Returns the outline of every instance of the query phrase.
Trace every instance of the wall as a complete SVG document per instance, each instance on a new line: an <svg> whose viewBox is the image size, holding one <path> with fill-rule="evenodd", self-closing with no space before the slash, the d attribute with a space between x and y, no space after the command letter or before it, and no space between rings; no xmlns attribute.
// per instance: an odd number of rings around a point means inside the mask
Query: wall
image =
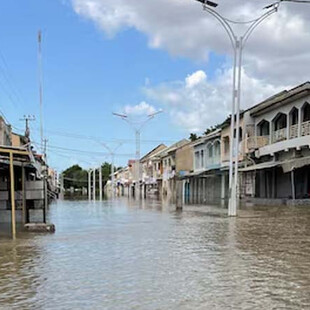
<svg viewBox="0 0 310 310"><path fill-rule="evenodd" d="M191 143L189 143L176 150L175 161L176 166L176 170L177 174L184 172L189 172L193 170L193 147Z"/></svg>

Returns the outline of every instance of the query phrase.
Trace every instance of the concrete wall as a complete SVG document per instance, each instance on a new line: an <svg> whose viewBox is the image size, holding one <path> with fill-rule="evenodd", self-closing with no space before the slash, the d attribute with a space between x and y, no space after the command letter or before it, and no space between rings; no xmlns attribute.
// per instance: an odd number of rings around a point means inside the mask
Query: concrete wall
<svg viewBox="0 0 310 310"><path fill-rule="evenodd" d="M175 159L176 171L177 173L185 171L189 172L193 170L193 147L191 143L189 143L185 145L176 150Z"/></svg>

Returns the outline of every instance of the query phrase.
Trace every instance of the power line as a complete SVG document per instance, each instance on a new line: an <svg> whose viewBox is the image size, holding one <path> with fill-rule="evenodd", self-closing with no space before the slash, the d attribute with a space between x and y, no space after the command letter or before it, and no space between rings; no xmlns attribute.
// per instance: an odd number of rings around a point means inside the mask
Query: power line
<svg viewBox="0 0 310 310"><path fill-rule="evenodd" d="M77 149L68 148L60 146L50 145L48 145L47 148L50 149L62 150L66 151L79 153L82 154L89 154L96 155L107 156L110 154L108 153L101 152L95 151L89 151ZM124 156L129 157L133 155L134 154L114 154L117 156ZM38 144L39 143L34 141L34 143Z"/></svg>
<svg viewBox="0 0 310 310"><path fill-rule="evenodd" d="M44 129L46 130L44 131L52 135L60 136L64 137L80 139L85 140L92 140L98 142L98 141L112 143L112 142L117 143L135 143L135 139L117 139L105 140L105 138L96 136L90 136L73 133L71 133L63 131L56 131ZM164 139L162 140L141 140L141 142L146 143L172 143L176 141L168 139ZM37 128L33 128L32 126L32 130L39 131L39 129Z"/></svg>

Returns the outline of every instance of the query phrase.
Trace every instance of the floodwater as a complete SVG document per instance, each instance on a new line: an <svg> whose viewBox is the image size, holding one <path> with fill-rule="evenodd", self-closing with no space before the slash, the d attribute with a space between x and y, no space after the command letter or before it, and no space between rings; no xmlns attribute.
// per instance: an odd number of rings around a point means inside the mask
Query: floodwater
<svg viewBox="0 0 310 310"><path fill-rule="evenodd" d="M166 310L179 309L310 309L310 207L291 208L287 207L251 208L241 211L238 218L227 218L223 209L209 206L187 207L181 212L175 212L173 208L155 201L148 201L140 205L136 201L117 200L94 203L72 201L58 202L50 207L49 220L56 225L56 234L19 233L15 242L2 232L0 236L0 309L103 309Z"/></svg>

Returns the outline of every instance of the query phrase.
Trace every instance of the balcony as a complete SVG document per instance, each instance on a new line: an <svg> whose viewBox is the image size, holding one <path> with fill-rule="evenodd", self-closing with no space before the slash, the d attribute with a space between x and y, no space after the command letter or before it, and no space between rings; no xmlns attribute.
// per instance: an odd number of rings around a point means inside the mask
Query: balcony
<svg viewBox="0 0 310 310"><path fill-rule="evenodd" d="M249 150L252 149L260 148L269 144L270 138L270 136L268 135L264 136L256 136L248 137L247 142L247 147Z"/></svg>
<svg viewBox="0 0 310 310"><path fill-rule="evenodd" d="M294 124L296 125L291 125L290 128L290 134L289 132L290 139L293 139L298 137L298 124Z"/></svg>
<svg viewBox="0 0 310 310"><path fill-rule="evenodd" d="M287 129L285 128L281 128L283 129L276 130L273 134L273 143L279 142L287 139Z"/></svg>
<svg viewBox="0 0 310 310"><path fill-rule="evenodd" d="M305 136L310 135L310 121L306 121L308 122L303 122L301 125L301 136Z"/></svg>

